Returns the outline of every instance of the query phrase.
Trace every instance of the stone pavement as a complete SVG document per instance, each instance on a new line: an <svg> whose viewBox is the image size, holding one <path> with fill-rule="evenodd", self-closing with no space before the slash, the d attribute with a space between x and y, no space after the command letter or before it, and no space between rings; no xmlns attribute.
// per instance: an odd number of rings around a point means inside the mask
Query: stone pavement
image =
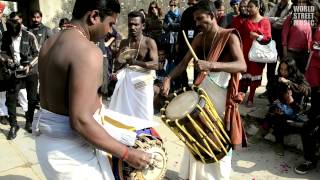
<svg viewBox="0 0 320 180"><path fill-rule="evenodd" d="M274 154L272 147L274 145L269 141L261 141L263 142L253 145L249 145L249 147L233 153L232 164L233 170L231 176L231 180L290 180L320 180L320 174L319 170L320 166L306 175L298 175L293 172L294 166L303 161L302 153L291 148L285 152L285 157L280 157ZM33 137L22 128L19 130L17 138L11 141L6 141L6 135L8 132L9 126L0 125L0 180L41 180L45 179L39 166L35 153L35 146ZM168 170L166 175L166 179L174 180L178 178L179 169L183 164L180 163L183 156L185 146L160 120L159 116L155 116L155 120L160 122L161 124L157 129L162 137L169 157L168 160ZM240 109L242 116L249 117L263 117L267 109L266 100L256 98L255 108L247 108L243 105L240 105ZM20 127L24 127L24 123L25 121L23 117L18 117ZM264 87L258 89L258 93L264 92ZM244 118L244 122L248 119Z"/></svg>

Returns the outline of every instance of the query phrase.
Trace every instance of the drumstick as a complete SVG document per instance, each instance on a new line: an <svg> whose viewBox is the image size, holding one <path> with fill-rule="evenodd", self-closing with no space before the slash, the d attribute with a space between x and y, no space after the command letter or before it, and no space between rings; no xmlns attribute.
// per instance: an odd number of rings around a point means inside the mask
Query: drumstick
<svg viewBox="0 0 320 180"><path fill-rule="evenodd" d="M115 37L111 37L106 43L105 41L105 46L108 47L112 44L111 43L115 40Z"/></svg>
<svg viewBox="0 0 320 180"><path fill-rule="evenodd" d="M182 30L183 36L186 43L195 61L198 61L199 59L193 49L188 40L184 31L185 30Z"/></svg>

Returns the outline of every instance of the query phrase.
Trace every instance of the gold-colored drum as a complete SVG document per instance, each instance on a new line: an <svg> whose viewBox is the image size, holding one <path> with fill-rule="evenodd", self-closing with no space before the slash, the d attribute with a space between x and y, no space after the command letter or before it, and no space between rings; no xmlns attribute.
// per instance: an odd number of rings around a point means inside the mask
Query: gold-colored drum
<svg viewBox="0 0 320 180"><path fill-rule="evenodd" d="M138 51L137 49L127 49L125 50L119 54L118 59L117 57L118 62L122 64L127 62L128 61L136 58Z"/></svg>
<svg viewBox="0 0 320 180"><path fill-rule="evenodd" d="M147 169L143 170L138 170L133 168L123 161L119 159L118 166L119 174L119 178L122 180L159 180L163 179L166 173L167 169L167 163L168 157L165 149L161 140L153 136L145 134L138 136L135 144L134 149L138 149L154 155L155 156L157 160Z"/></svg>
<svg viewBox="0 0 320 180"><path fill-rule="evenodd" d="M180 140L184 142L190 151L196 159L204 163L211 163L216 162L223 158L227 154L231 147L230 139L224 128L224 124L215 109L214 105L205 91L201 88L193 87L193 90L187 91L185 90L181 93L176 93L174 98L170 101L167 101L165 106L161 110L161 119L175 134Z"/></svg>

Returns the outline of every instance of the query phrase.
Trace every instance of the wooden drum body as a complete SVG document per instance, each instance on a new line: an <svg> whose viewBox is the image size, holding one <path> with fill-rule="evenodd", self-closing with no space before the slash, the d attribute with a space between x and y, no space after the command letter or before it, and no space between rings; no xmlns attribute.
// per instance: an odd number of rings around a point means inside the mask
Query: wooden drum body
<svg viewBox="0 0 320 180"><path fill-rule="evenodd" d="M167 101L165 106L161 110L161 120L177 135L180 140L184 142L190 151L196 159L204 163L211 163L216 162L223 158L228 152L231 147L230 139L224 128L223 122L219 116L214 106L206 92L200 88L195 87L190 91L185 91L179 94L175 94L175 97L171 101ZM226 102L220 102L224 104Z"/></svg>

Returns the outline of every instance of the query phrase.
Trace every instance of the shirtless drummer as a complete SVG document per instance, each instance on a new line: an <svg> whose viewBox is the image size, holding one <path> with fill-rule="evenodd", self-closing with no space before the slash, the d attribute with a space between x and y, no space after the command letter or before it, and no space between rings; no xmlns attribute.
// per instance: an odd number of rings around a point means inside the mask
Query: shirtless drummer
<svg viewBox="0 0 320 180"><path fill-rule="evenodd" d="M96 45L92 42L97 40L109 31L116 21L117 15L120 11L120 3L116 0L76 0L73 12L73 18L70 24L66 25L66 30L58 33L46 41L41 50L39 58L40 90L41 109L34 118L33 125L33 131L36 136L36 152L41 167L45 175L49 179L93 179L97 180L104 179L114 179L109 162L106 162L105 156L100 156L100 149L124 160L137 169L143 169L148 166L150 159L150 154L140 151L128 148L114 139L97 123L93 117L95 113L101 106L100 98L98 91L102 83L102 74L103 58L102 54Z"/></svg>

